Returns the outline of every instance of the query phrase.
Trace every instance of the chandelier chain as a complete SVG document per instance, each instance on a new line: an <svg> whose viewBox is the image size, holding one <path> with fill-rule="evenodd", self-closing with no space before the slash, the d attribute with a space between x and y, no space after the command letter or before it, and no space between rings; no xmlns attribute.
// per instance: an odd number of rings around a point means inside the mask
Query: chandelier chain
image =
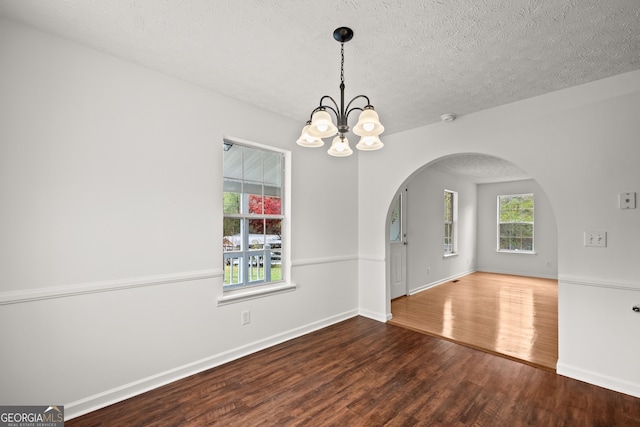
<svg viewBox="0 0 640 427"><path fill-rule="evenodd" d="M341 83L344 84L344 43L341 43L341 72L340 76L341 80Z"/></svg>

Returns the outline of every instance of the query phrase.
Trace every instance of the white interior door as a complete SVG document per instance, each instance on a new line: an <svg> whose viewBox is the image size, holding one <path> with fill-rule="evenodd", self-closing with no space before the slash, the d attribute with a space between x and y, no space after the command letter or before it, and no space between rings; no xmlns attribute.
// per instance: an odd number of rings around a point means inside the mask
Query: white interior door
<svg viewBox="0 0 640 427"><path fill-rule="evenodd" d="M407 294L406 273L406 260L407 244L405 226L406 228L406 211L405 207L406 203L407 193L406 189L402 189L396 196L393 203L392 213L389 220L390 262L390 289L391 299L406 295Z"/></svg>

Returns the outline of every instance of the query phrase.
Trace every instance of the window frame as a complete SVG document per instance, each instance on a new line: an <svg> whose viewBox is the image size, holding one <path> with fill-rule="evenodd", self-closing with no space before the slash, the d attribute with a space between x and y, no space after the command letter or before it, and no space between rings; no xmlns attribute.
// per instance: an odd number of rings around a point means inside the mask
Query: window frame
<svg viewBox="0 0 640 427"><path fill-rule="evenodd" d="M443 257L457 256L458 252L458 209L458 192L452 190L444 189L443 196L443 219L444 223L443 236ZM451 215L447 216L447 194L451 194ZM447 251L447 246L449 246L451 250ZM447 234L447 230L449 230L449 237ZM448 219L450 216L451 220Z"/></svg>
<svg viewBox="0 0 640 427"><path fill-rule="evenodd" d="M218 305L224 305L273 294L295 290L296 285L291 282L291 239L290 235L291 223L291 155L290 151L245 140L224 136L223 141L223 147L236 145L281 155L281 214L277 215L267 214L251 214L247 212L237 213L226 213L223 205L222 212L223 224L226 218L237 219L246 224L252 219L280 219L281 278L277 281L263 282L248 282L245 279L244 284L236 286L225 286L225 254L230 253L225 250L224 231L222 246L222 293L218 298ZM240 234L244 244L241 252L249 252L247 244L250 229L244 228ZM223 153L222 160L222 200L225 192L224 185L226 177L224 167L225 157Z"/></svg>
<svg viewBox="0 0 640 427"><path fill-rule="evenodd" d="M497 217L496 221L497 225L496 234L496 251L500 253L534 254L535 254L535 193L518 193L516 194L505 194L497 196ZM501 198L529 197L530 196L532 200L531 215L532 221L502 221ZM502 235L500 226L504 224L521 225L531 225L531 236L512 236ZM516 249L502 248L501 241L502 238L518 239L522 240L530 238L531 240L531 249ZM521 212L526 209L520 209ZM522 243L518 246L522 247Z"/></svg>

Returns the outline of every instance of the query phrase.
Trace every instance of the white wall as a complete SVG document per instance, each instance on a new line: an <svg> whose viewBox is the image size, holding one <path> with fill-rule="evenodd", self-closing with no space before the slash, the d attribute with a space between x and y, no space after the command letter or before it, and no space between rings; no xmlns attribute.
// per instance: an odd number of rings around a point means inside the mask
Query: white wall
<svg viewBox="0 0 640 427"><path fill-rule="evenodd" d="M136 393L358 313L357 276L357 158L335 159L320 150L306 150L294 144L303 125L161 74L57 38L0 19L0 255L0 371L2 404L39 404L50 402L66 405L66 415L72 417ZM296 291L219 307L215 303L222 290L222 135L293 150L292 259ZM242 310L251 310L251 325L241 326Z"/></svg>
<svg viewBox="0 0 640 427"><path fill-rule="evenodd" d="M547 194L558 224L560 372L640 396L640 374L636 360L640 350L640 320L630 307L640 301L638 250L640 210L617 210L617 192L639 190L640 72L635 72L437 124L385 137L385 150L347 159L333 159L321 150L305 150L295 145L301 124L101 53L0 20L0 236L0 343L1 403L8 404L62 403L73 416L355 314L384 320L390 313L385 278L385 218L394 193L410 175L437 158L455 153L480 152L507 159L528 171ZM299 285L296 291L218 308L216 301L222 290L222 214L221 143L223 134L293 150L293 281ZM609 231L609 248L583 248L582 233L586 228ZM251 309L251 325L240 326L240 311Z"/></svg>
<svg viewBox="0 0 640 427"><path fill-rule="evenodd" d="M478 184L478 263L477 270L482 271L557 279L557 228L553 210L543 189L533 180L525 180L511 182L491 184ZM496 252L497 220L497 198L500 195L519 194L534 193L534 236L535 254L512 253Z"/></svg>
<svg viewBox="0 0 640 427"><path fill-rule="evenodd" d="M359 158L358 174L359 246L361 253L366 252L368 260L360 262L360 271L371 272L359 275L359 294L360 308L384 317L390 314L389 298L384 280L385 253L385 224L388 208L396 191L410 175L437 158L457 153L478 152L502 158L519 166L529 173L545 192L554 211L558 230L559 320L559 357L558 372L640 397L640 369L636 359L640 351L640 315L631 311L633 305L640 303L640 265L638 261L640 236L640 209L622 211L617 208L618 192L640 192L640 169L637 164L640 157L640 70L461 117L450 123L439 123L384 137L385 149ZM608 231L608 248L588 248L583 246L584 230ZM403 165L391 169L388 165ZM381 230L377 234L367 230Z"/></svg>
<svg viewBox="0 0 640 427"><path fill-rule="evenodd" d="M477 193L476 184L433 168L428 167L411 178L408 184L407 221L408 225L407 236L408 240L407 253L407 277L409 293L415 292L474 271L476 259L476 231ZM443 257L443 211L443 193L445 189L458 192L457 256Z"/></svg>

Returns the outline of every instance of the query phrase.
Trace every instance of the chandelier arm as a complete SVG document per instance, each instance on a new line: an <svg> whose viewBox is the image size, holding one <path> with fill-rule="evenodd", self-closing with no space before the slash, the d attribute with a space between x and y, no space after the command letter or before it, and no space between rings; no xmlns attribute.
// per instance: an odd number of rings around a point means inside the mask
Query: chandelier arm
<svg viewBox="0 0 640 427"><path fill-rule="evenodd" d="M345 115L347 123L348 122L348 118L351 112L353 112L355 110L364 111L364 108L358 107L354 107L348 110L347 111Z"/></svg>
<svg viewBox="0 0 640 427"><path fill-rule="evenodd" d="M359 95L355 97L347 104L346 109L346 110L350 112L351 111L350 107L353 102L361 98L362 98L366 99L367 103L366 107L367 106L370 106L370 101L367 95ZM361 108L360 108L361 110L363 109Z"/></svg>
<svg viewBox="0 0 640 427"><path fill-rule="evenodd" d="M337 103L331 96L327 95L324 95L320 100L319 106L316 110L323 107L330 108L335 112L339 111L340 109ZM333 104L335 107L335 109L332 108L323 104L323 102L325 99L329 99ZM336 115L338 116L337 112Z"/></svg>
<svg viewBox="0 0 640 427"><path fill-rule="evenodd" d="M313 117L313 114L319 111L324 109L328 109L332 111L336 117L336 118L339 122L340 115L338 111L339 111L339 107L335 101L331 96L326 95L321 98L318 108L317 106L312 112L311 112L309 121L312 121ZM322 105L323 101L328 98L334 105L336 107L334 108L328 105Z"/></svg>

